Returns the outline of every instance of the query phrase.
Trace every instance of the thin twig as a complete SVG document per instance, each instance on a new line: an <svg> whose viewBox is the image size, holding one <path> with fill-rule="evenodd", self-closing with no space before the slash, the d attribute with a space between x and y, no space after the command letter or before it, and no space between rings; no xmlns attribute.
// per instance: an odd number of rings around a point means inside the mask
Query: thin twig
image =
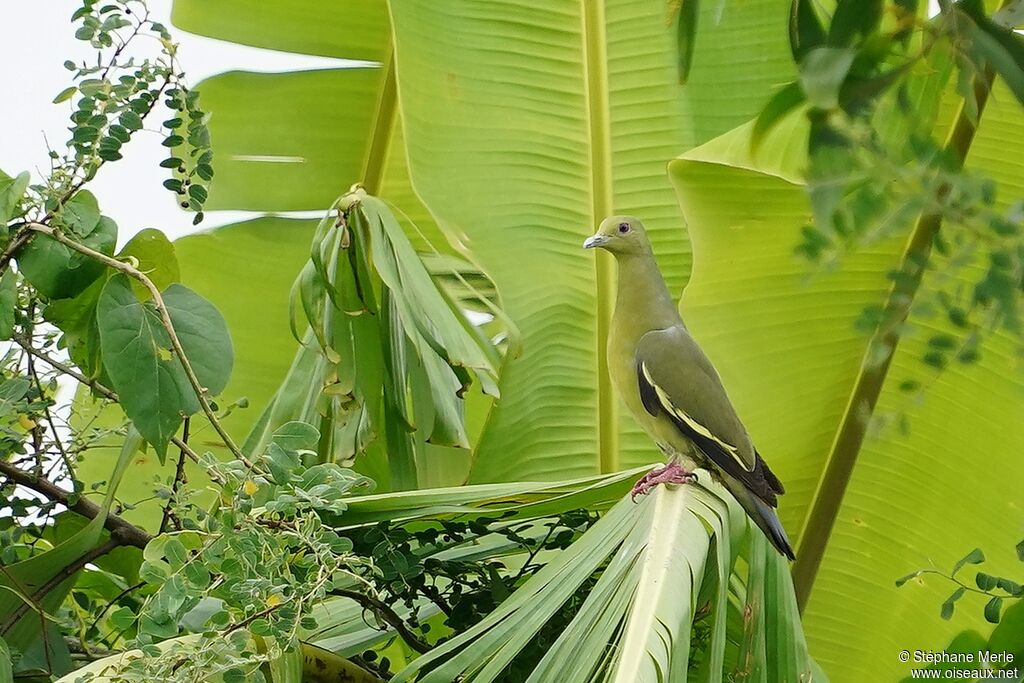
<svg viewBox="0 0 1024 683"><path fill-rule="evenodd" d="M427 652L432 648L429 644L421 639L410 630L400 616L388 605L374 597L356 590L337 588L330 591L331 595L350 598L361 605L366 609L374 613L395 630L411 648L422 654Z"/></svg>
<svg viewBox="0 0 1024 683"><path fill-rule="evenodd" d="M117 595L107 603L105 607L101 611L94 619L89 628L89 630L95 629L101 619L109 611L111 607L117 603L123 598L133 591L145 586L145 582L141 581L124 589Z"/></svg>
<svg viewBox="0 0 1024 683"><path fill-rule="evenodd" d="M164 508L158 534L163 534L167 529L169 522L173 519L178 530L181 528L180 522L173 510L173 506L176 502L176 498L180 485L184 482L185 476L184 466L187 453L183 447L179 452L179 456L171 489L170 496ZM190 417L185 417L184 422L182 440L186 445L189 437Z"/></svg>
<svg viewBox="0 0 1024 683"><path fill-rule="evenodd" d="M236 458L252 470L255 466L242 452L220 423L207 398L207 392L198 379L185 353L159 289L146 274L129 264L92 249L69 238L60 231L50 226L34 222L26 225L31 230L47 236L77 252L90 257L140 282L149 292L164 328L204 413L224 443Z"/></svg>
<svg viewBox="0 0 1024 683"><path fill-rule="evenodd" d="M267 616L276 610L282 607L289 602L286 600L266 608L234 624L223 633L224 637L235 631L245 628L257 619Z"/></svg>

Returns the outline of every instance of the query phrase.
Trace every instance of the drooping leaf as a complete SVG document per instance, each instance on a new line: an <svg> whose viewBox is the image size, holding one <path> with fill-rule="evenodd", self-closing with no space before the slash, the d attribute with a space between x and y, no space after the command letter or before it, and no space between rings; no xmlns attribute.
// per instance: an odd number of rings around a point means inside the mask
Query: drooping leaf
<svg viewBox="0 0 1024 683"><path fill-rule="evenodd" d="M691 68L696 41L699 13L699 0L681 0L676 19L676 33L678 57L679 83L683 85L687 82Z"/></svg>
<svg viewBox="0 0 1024 683"><path fill-rule="evenodd" d="M140 302L132 290L126 276L119 274L109 279L100 295L97 308L103 363L125 412L145 438L162 454L183 417L199 411L200 404L180 362L175 356L169 336L152 304ZM211 396L219 393L227 383L233 360L233 351L224 320L211 304L181 285L173 285L163 292L163 299L178 337L196 376Z"/></svg>
<svg viewBox="0 0 1024 683"><path fill-rule="evenodd" d="M725 613L738 609L727 600L729 578L735 557L729 547L750 538L747 561L761 569L744 574L745 594L739 597L740 610L753 609L761 625L749 625L748 643L758 648L762 680L807 680L813 669L816 680L827 680L808 657L784 560L756 533L748 536L742 512L723 498L721 490L684 487L674 490L660 489L635 505L627 498L620 501L601 520L518 589L481 622L420 657L397 674L395 681L445 682L459 679L493 681L556 611L602 566L599 577L573 618L526 679L531 683L547 681L639 683L686 680L693 662L690 641L692 624L699 610L698 597L713 596L712 644L701 653L704 674L698 680L724 680L726 654ZM741 652L731 664L740 668L750 661ZM712 588L706 594L701 591L704 581Z"/></svg>
<svg viewBox="0 0 1024 683"><path fill-rule="evenodd" d="M986 604L984 610L985 619L991 623L999 623L1004 598L996 596L991 598Z"/></svg>
<svg viewBox="0 0 1024 683"><path fill-rule="evenodd" d="M955 607L955 603L965 594L966 590L962 587L955 590L946 601L942 603L940 614L941 618L948 621L953 615Z"/></svg>

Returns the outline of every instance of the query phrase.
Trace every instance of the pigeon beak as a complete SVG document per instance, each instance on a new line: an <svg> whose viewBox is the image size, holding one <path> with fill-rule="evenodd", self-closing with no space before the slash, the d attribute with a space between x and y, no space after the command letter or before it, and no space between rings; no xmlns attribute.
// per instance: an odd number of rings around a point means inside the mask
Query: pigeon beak
<svg viewBox="0 0 1024 683"><path fill-rule="evenodd" d="M602 246L610 240L609 236L601 234L595 234L585 240L583 244L583 249L589 249Z"/></svg>

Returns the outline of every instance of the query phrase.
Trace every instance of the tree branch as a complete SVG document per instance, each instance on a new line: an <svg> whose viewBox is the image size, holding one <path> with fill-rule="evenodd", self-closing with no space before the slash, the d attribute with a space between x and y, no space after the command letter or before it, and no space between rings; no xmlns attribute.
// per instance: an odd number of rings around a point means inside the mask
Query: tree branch
<svg viewBox="0 0 1024 683"><path fill-rule="evenodd" d="M103 513L102 507L83 496L78 496L74 504L69 503L70 492L64 490L48 479L23 470L8 462L0 461L0 473L14 483L25 487L40 494L49 500L63 505L73 512L89 519L94 519ZM112 512L107 512L104 527L119 539L119 544L130 545L143 549L153 537L145 530L130 523Z"/></svg>
<svg viewBox="0 0 1024 683"><path fill-rule="evenodd" d="M421 639L409 629L400 616L389 606L377 598L355 590L339 588L335 588L329 593L336 596L345 597L353 600L375 614L396 631L411 648L422 654L427 652L432 648L429 644Z"/></svg>

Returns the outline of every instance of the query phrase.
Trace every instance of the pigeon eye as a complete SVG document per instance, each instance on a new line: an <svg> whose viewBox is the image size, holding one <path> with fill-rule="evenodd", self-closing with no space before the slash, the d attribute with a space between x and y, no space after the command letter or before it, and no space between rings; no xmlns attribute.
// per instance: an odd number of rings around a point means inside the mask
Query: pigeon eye
<svg viewBox="0 0 1024 683"><path fill-rule="evenodd" d="M619 232L624 234L625 233L629 232L630 228L630 227L629 223L625 222L619 224L618 228Z"/></svg>

